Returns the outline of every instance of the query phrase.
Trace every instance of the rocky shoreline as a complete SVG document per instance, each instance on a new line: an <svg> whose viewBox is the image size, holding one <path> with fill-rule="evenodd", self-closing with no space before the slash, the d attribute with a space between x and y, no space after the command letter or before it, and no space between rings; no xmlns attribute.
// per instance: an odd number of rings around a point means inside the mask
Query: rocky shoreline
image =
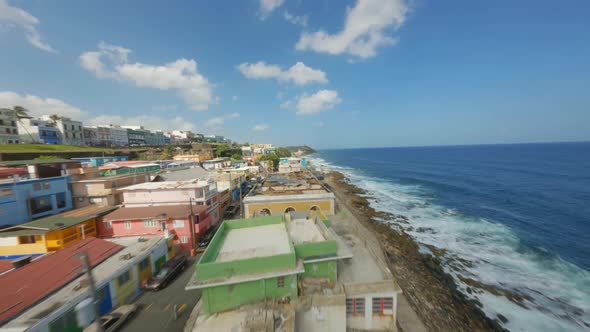
<svg viewBox="0 0 590 332"><path fill-rule="evenodd" d="M388 261L389 267L411 306L428 329L434 331L508 331L501 326L501 322L506 322L504 317L500 316L495 320L487 317L481 309L481 304L476 300L470 299L460 292L452 276L444 271L440 257L444 254L441 250L431 247L432 255L421 253L418 244L406 233L400 228L396 230L391 226L407 223L407 217L400 215L394 215L377 211L371 207L368 200L364 197L365 191L351 184L343 174L338 172L332 172L324 177L324 183L336 196L340 204L344 204L366 228L373 232L378 239ZM387 224L381 220L388 220Z"/></svg>

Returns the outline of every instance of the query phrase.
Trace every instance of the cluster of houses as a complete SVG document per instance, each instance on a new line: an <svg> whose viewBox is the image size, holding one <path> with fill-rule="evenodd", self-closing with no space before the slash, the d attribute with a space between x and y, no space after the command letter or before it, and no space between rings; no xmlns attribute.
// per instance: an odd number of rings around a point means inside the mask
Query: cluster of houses
<svg viewBox="0 0 590 332"><path fill-rule="evenodd" d="M16 111L12 109L0 108L0 144L36 143L49 144L100 146L105 147L150 146L187 143L195 141L200 142L225 143L230 142L222 136L216 135L206 135L178 130L171 131L151 130L147 129L142 126L103 125L95 126L86 126L81 122L70 118L53 115L45 115L41 117L17 116Z"/></svg>
<svg viewBox="0 0 590 332"><path fill-rule="evenodd" d="M0 162L0 290L0 327L18 331L52 331L81 330L97 317L89 306L91 294L78 257L83 251L88 255L95 281L99 314L104 314L121 305L135 301L149 277L158 272L163 263L178 254L193 255L203 237L211 239L199 258L185 291L201 290L201 296L186 331L238 330L297 331L396 330L397 298L400 291L381 255L367 246L360 231L349 225L338 212L334 195L310 170L306 158L280 158L279 172L271 172L260 166L249 166L250 160L233 161L228 158L201 160L194 156L179 156L173 160L135 161L120 156L67 159ZM251 147L253 157L273 150L271 145ZM225 218L236 206L240 207L241 219Z"/></svg>

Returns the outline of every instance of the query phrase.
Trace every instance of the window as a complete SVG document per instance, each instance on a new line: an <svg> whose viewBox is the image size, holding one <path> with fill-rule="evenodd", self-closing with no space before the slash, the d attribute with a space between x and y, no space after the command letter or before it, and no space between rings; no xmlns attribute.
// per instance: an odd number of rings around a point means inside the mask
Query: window
<svg viewBox="0 0 590 332"><path fill-rule="evenodd" d="M49 182L44 182L42 185L43 189L46 190L50 189L51 186Z"/></svg>
<svg viewBox="0 0 590 332"><path fill-rule="evenodd" d="M0 121L0 125L4 125L4 122L1 118Z"/></svg>
<svg viewBox="0 0 590 332"><path fill-rule="evenodd" d="M76 134L74 133L72 133L73 138L76 138Z"/></svg>
<svg viewBox="0 0 590 332"><path fill-rule="evenodd" d="M118 285L121 286L123 285L130 280L130 275L129 271L126 271L117 278Z"/></svg>
<svg viewBox="0 0 590 332"><path fill-rule="evenodd" d="M104 228L107 229L111 229L112 227L112 225L110 221L105 221L104 224Z"/></svg>
<svg viewBox="0 0 590 332"><path fill-rule="evenodd" d="M372 312L374 315L393 314L393 297L376 297L372 299Z"/></svg>
<svg viewBox="0 0 590 332"><path fill-rule="evenodd" d="M365 315L365 299L363 298L354 298L352 299L346 299L346 307L347 313L348 315L363 316Z"/></svg>
<svg viewBox="0 0 590 332"><path fill-rule="evenodd" d="M68 138L68 133L65 133L65 138Z"/></svg>
<svg viewBox="0 0 590 332"><path fill-rule="evenodd" d="M277 277L277 288L284 288L285 284L285 277L283 276L279 276L281 277Z"/></svg>
<svg viewBox="0 0 590 332"><path fill-rule="evenodd" d="M10 128L6 128L6 133L10 134L11 133Z"/></svg>
<svg viewBox="0 0 590 332"><path fill-rule="evenodd" d="M149 258L150 257L146 258L139 263L139 267L140 271L142 271L146 269L150 266L150 262Z"/></svg>
<svg viewBox="0 0 590 332"><path fill-rule="evenodd" d="M41 190L41 184L39 183L34 183L33 185L33 189L36 191Z"/></svg>
<svg viewBox="0 0 590 332"><path fill-rule="evenodd" d="M131 229L131 222L129 221L125 221L124 224L125 229L129 229L127 230Z"/></svg>
<svg viewBox="0 0 590 332"><path fill-rule="evenodd" d="M182 236L181 239L181 243L185 244L188 243L188 237L186 236Z"/></svg>
<svg viewBox="0 0 590 332"><path fill-rule="evenodd" d="M15 121L11 121L11 125L14 126L16 126L16 122Z"/></svg>
<svg viewBox="0 0 590 332"><path fill-rule="evenodd" d="M143 226L147 228L150 228L157 227L157 222L154 220L144 220L143 222Z"/></svg>
<svg viewBox="0 0 590 332"><path fill-rule="evenodd" d="M173 227L176 228L183 228L185 225L185 221L183 220L174 220L173 223Z"/></svg>
<svg viewBox="0 0 590 332"><path fill-rule="evenodd" d="M12 130L13 134L17 134L17 132L18 134L17 129L14 129Z"/></svg>

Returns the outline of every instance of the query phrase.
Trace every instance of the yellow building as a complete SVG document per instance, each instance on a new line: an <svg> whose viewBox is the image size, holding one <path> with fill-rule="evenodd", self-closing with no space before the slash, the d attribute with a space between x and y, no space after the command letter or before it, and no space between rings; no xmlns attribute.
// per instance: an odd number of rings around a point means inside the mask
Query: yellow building
<svg viewBox="0 0 590 332"><path fill-rule="evenodd" d="M330 192L314 177L305 173L293 173L295 174L273 175L268 178L263 185L243 199L244 211L244 217L251 217L265 215L282 215L287 212L296 211L316 211L321 212L326 215L333 215L335 198L334 194Z"/></svg>
<svg viewBox="0 0 590 332"><path fill-rule="evenodd" d="M212 153L207 151L205 151L197 154L193 154L177 155L172 158L176 161L190 161L203 162L201 161L211 160L213 157Z"/></svg>
<svg viewBox="0 0 590 332"><path fill-rule="evenodd" d="M84 208L73 210L60 214L32 221L0 230L0 258L6 259L15 258L26 255L40 255L66 247L87 237L92 237L96 236L96 219L105 214L117 208L93 205Z"/></svg>

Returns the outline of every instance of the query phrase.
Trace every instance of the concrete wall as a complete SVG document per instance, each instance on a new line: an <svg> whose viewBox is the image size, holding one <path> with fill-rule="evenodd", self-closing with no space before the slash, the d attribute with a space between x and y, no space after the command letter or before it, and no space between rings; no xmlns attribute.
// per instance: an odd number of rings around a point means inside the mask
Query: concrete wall
<svg viewBox="0 0 590 332"><path fill-rule="evenodd" d="M297 275L283 276L284 283L283 287L278 287L278 278L271 278L231 285L227 286L220 286L203 289L202 295L204 312L211 313L226 310L238 307L244 304L255 302L268 298L278 298L289 297L293 300L297 298Z"/></svg>
<svg viewBox="0 0 590 332"><path fill-rule="evenodd" d="M304 263L305 272L300 276L305 277L324 277L329 279L330 281L335 282L337 281L337 264L336 259L332 261L328 261L312 263Z"/></svg>

